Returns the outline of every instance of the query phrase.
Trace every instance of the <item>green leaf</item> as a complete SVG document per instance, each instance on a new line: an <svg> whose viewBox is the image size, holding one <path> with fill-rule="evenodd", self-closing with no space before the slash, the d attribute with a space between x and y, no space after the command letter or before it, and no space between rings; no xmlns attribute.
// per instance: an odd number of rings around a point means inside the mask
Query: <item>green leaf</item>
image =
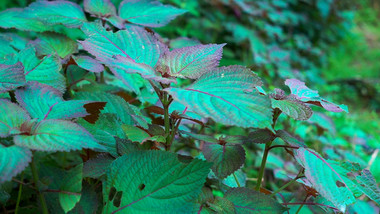
<svg viewBox="0 0 380 214"><path fill-rule="evenodd" d="M103 153L94 158L91 159L84 163L83 170L83 177L98 178L105 174L107 170L111 164L115 159L108 155Z"/></svg>
<svg viewBox="0 0 380 214"><path fill-rule="evenodd" d="M162 151L140 151L125 155L115 160L112 164L107 173L107 179L104 183L104 196L106 203L102 213L190 213L194 210L196 201L209 171L210 164L200 160L196 159L187 164L181 163L178 159L176 154Z"/></svg>
<svg viewBox="0 0 380 214"><path fill-rule="evenodd" d="M69 38L61 34L55 33L45 33L39 35L37 40L33 41L33 44L37 51L38 55L53 55L57 54L60 58L64 58L72 54L77 51L78 46L76 42Z"/></svg>
<svg viewBox="0 0 380 214"><path fill-rule="evenodd" d="M36 81L44 84L49 85L57 89L61 92L64 92L66 89L66 82L64 76L60 72L61 68L61 64L58 58L54 57L53 55L45 56L41 59L37 58L35 52L36 52L34 48L28 48L21 51L18 56L19 61L23 64L25 71L26 81Z"/></svg>
<svg viewBox="0 0 380 214"><path fill-rule="evenodd" d="M30 150L29 149L17 146L4 147L4 146L0 144L0 175L1 173L0 180L0 184L6 181L10 181L14 176L21 172L28 166L32 159L32 154Z"/></svg>
<svg viewBox="0 0 380 214"><path fill-rule="evenodd" d="M305 175L307 179L318 192L325 198L334 204L337 208L343 212L346 210L347 205L354 203L356 202L354 195L352 191L346 183L341 175L323 158L318 154L310 149L301 148L296 151L296 158L299 163L305 168Z"/></svg>
<svg viewBox="0 0 380 214"><path fill-rule="evenodd" d="M245 161L245 150L241 145L237 144L232 144L226 143L222 144L214 143L210 143L206 142L203 147L202 151L205 157L208 162L213 162L212 170L219 178L223 179L230 175L237 170L241 168Z"/></svg>
<svg viewBox="0 0 380 214"><path fill-rule="evenodd" d="M91 106L97 102L81 100L76 100L64 101L62 97L64 95L56 89L51 87L47 85L41 84L37 82L29 82L24 88L18 89L15 93L17 100L23 108L25 108L32 117L40 120L45 119L69 119L88 116L93 113L97 116L100 110L93 112Z"/></svg>
<svg viewBox="0 0 380 214"><path fill-rule="evenodd" d="M112 2L109 1L111 0L84 0L84 10L89 13L99 17L108 17L114 15L116 15L116 9Z"/></svg>
<svg viewBox="0 0 380 214"><path fill-rule="evenodd" d="M96 149L104 149L104 147L97 143L93 136L80 126L70 121L51 119L49 120L44 120L40 122L34 122L24 123L21 130L22 134L14 136L14 141L16 145L17 145L35 150L44 151L63 151L78 150L83 148Z"/></svg>
<svg viewBox="0 0 380 214"><path fill-rule="evenodd" d="M87 36L86 40L81 42L83 48L96 57L101 62L109 66L114 74L127 85L130 85L130 73L140 73L144 78L151 79L167 83L171 82L171 80L161 77L153 68L157 63L160 56L167 48L159 42L155 35L148 32L143 28L131 25L126 26L126 30L121 30L115 33L108 31L98 23L92 24L84 24L82 29Z"/></svg>
<svg viewBox="0 0 380 214"><path fill-rule="evenodd" d="M156 0L124 0L119 7L119 15L121 18L133 23L142 25L150 27L160 27L164 26L177 16L183 14L188 10L179 9L170 5L164 5L160 2Z"/></svg>
<svg viewBox="0 0 380 214"><path fill-rule="evenodd" d="M150 138L150 136L148 133L141 129L137 127L129 125L122 125L122 128L126 135L131 141L141 143L145 141L145 140Z"/></svg>
<svg viewBox="0 0 380 214"><path fill-rule="evenodd" d="M212 44L207 45L198 45L194 46L175 49L171 51L166 53L160 60L158 69L163 73L167 73L171 76L186 78L197 79L203 74L216 68L219 64L219 62L222 56L222 49L225 44L218 45Z"/></svg>
<svg viewBox="0 0 380 214"><path fill-rule="evenodd" d="M52 27L47 25L41 21L36 19L33 19L25 17L25 13L23 9L17 8L12 8L4 11L0 13L0 27L8 29L9 28L15 28L19 30L26 31L32 31L41 32L45 31L52 30Z"/></svg>
<svg viewBox="0 0 380 214"><path fill-rule="evenodd" d="M286 209L280 204L271 197L262 193L246 188L232 188L224 194L224 198L233 203L235 209L235 213L240 214L258 213L263 214L282 214Z"/></svg>
<svg viewBox="0 0 380 214"><path fill-rule="evenodd" d="M103 128L100 128L95 125L97 124L91 124L86 121L82 119L80 119L79 121L78 119L78 123L86 129L96 140L96 141L104 147L104 152L108 152L109 153L113 156L117 157L117 154L116 141L114 137L111 133L108 132L103 130Z"/></svg>
<svg viewBox="0 0 380 214"><path fill-rule="evenodd" d="M83 164L79 164L79 165L69 171L66 175L64 179L64 182L60 189L61 191L59 194L59 200L62 207L65 213L66 213L73 209L78 202L80 201L81 197L82 184L83 170Z"/></svg>
<svg viewBox="0 0 380 214"><path fill-rule="evenodd" d="M338 163L336 162L330 162L333 168L340 174L341 174L343 179L348 186L348 188L352 189L355 193L359 193L358 197L359 196L364 193L366 195L380 206L380 190L377 184L375 179L369 170L365 169L361 170L360 166L357 164L353 164L349 162Z"/></svg>
<svg viewBox="0 0 380 214"><path fill-rule="evenodd" d="M94 59L88 56L84 56L80 55L81 56L72 56L73 59L78 66L82 68L91 72L98 73L102 72L104 70L104 66Z"/></svg>
<svg viewBox="0 0 380 214"><path fill-rule="evenodd" d="M24 68L20 62L13 65L6 65L0 64L0 93L3 93L14 89L25 84L26 80L25 81Z"/></svg>
<svg viewBox="0 0 380 214"><path fill-rule="evenodd" d="M259 144L265 144L274 140L276 137L272 132L267 129L259 129L254 131L250 133L249 134L249 138L248 136L249 142L251 142Z"/></svg>
<svg viewBox="0 0 380 214"><path fill-rule="evenodd" d="M147 121L140 111L133 106L128 103L122 98L116 95L110 94L103 92L96 92L92 93L86 92L80 92L75 94L75 99L91 100L102 102L108 102L102 111L101 109L101 113L111 113L116 115L120 119L123 124L132 125L136 124L145 128L148 128Z"/></svg>
<svg viewBox="0 0 380 214"><path fill-rule="evenodd" d="M143 63L153 68L156 64L161 54L164 50L154 34L149 33L143 28L136 26L128 25L125 30L120 30L115 33L108 31L98 23L87 23L82 26L83 31L87 37L85 41L80 42L83 46L83 48L93 55L99 60L103 62L106 62L114 60L113 56L118 56L129 57L137 63Z"/></svg>
<svg viewBox="0 0 380 214"><path fill-rule="evenodd" d="M26 18L39 20L48 26L62 24L70 28L76 28L80 27L83 23L87 21L85 15L80 7L76 4L69 1L62 0L58 1L38 1L31 4L24 10L24 14Z"/></svg>
<svg viewBox="0 0 380 214"><path fill-rule="evenodd" d="M30 117L26 111L18 105L9 101L10 100L4 99L0 99L0 113L1 111L0 118L0 137L6 137L10 134L17 133L19 133L19 129L22 124L26 121L30 120Z"/></svg>
<svg viewBox="0 0 380 214"><path fill-rule="evenodd" d="M296 120L307 120L312 116L313 112L311 108L302 102L297 100L297 99L292 98L288 97L285 99L280 100L272 99L272 106L273 108L277 108L287 115Z"/></svg>
<svg viewBox="0 0 380 214"><path fill-rule="evenodd" d="M175 99L180 102L191 110L205 117L209 117L218 122L228 125L234 125L243 127L266 128L271 129L272 111L270 100L267 96L261 95L254 87L263 85L261 80L250 70L242 66L230 66L216 69L203 75L193 84L186 88L170 88L165 90Z"/></svg>
<svg viewBox="0 0 380 214"><path fill-rule="evenodd" d="M95 191L95 187L92 185L85 183L84 182L80 200L76 205L69 213L72 214L93 214L97 212L99 204L99 200L98 199L97 194Z"/></svg>

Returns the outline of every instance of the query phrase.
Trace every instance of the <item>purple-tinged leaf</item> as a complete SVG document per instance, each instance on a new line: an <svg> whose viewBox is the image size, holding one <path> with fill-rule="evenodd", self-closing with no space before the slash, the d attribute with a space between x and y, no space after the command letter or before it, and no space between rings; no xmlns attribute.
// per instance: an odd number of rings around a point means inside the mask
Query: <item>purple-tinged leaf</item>
<svg viewBox="0 0 380 214"><path fill-rule="evenodd" d="M245 150L241 145L237 144L231 144L224 142L223 144L206 142L203 147L202 151L207 161L213 163L213 166L211 168L215 175L222 179L223 179L230 175L237 170L241 168L245 161Z"/></svg>
<svg viewBox="0 0 380 214"><path fill-rule="evenodd" d="M153 80L162 83L167 84L177 81L174 79L164 78L151 67L149 65L142 63L138 63L136 62L132 59L128 57L124 57L120 55L117 55L114 60L112 60L105 63L110 66L111 70L114 74L114 75L120 79L124 82L128 82L129 74L128 76L124 76L124 74L135 73L136 73L140 74L143 78Z"/></svg>
<svg viewBox="0 0 380 214"><path fill-rule="evenodd" d="M111 164L115 159L107 154L102 153L96 157L91 159L84 163L83 170L83 177L98 178L105 174L107 170Z"/></svg>
<svg viewBox="0 0 380 214"><path fill-rule="evenodd" d="M16 175L24 170L28 165L32 158L32 153L29 149L13 145L13 146L8 147L4 147L4 146L0 144L0 184L5 183L3 182L9 181Z"/></svg>
<svg viewBox="0 0 380 214"><path fill-rule="evenodd" d="M233 203L233 205L235 208L235 213L242 214L252 214L256 213L265 214L276 214L274 213L282 214L286 211L285 207L284 207L271 197L262 193L246 188L232 188L225 193L224 198L225 199ZM224 204L218 204L222 206Z"/></svg>
<svg viewBox="0 0 380 214"><path fill-rule="evenodd" d="M343 175L341 175L323 158L318 154L310 149L301 148L296 151L295 156L297 160L305 169L305 175L307 179L312 185L321 195L334 204L337 208L343 212L346 210L347 205L354 203L356 201L354 195L352 191L343 179Z"/></svg>
<svg viewBox="0 0 380 214"><path fill-rule="evenodd" d="M83 23L87 21L85 15L80 7L76 4L72 2L63 0L56 1L38 1L31 4L24 10L24 14L26 18L39 20L48 26L61 24L67 27L72 28L76 28L80 27Z"/></svg>
<svg viewBox="0 0 380 214"><path fill-rule="evenodd" d="M161 27L167 24L177 16L187 12L187 10L177 8L173 6L169 5L164 5L160 2L156 0L124 0L119 7L119 16L123 19L133 23L142 25L150 27Z"/></svg>
<svg viewBox="0 0 380 214"><path fill-rule="evenodd" d="M18 105L9 101L10 100L4 99L0 99L0 137L6 137L10 134L17 133L19 133L19 127L26 121L30 120L30 117L26 111Z"/></svg>
<svg viewBox="0 0 380 214"><path fill-rule="evenodd" d="M81 55L79 56L72 56L72 57L79 67L80 67L91 72L98 73L102 72L104 70L104 66L96 60L88 56Z"/></svg>
<svg viewBox="0 0 380 214"><path fill-rule="evenodd" d="M161 73L167 73L171 76L196 79L205 73L214 69L219 65L219 62L222 56L222 49L225 44L218 45L212 44L207 45L199 45L177 49L175 49L167 53L161 58L157 69L159 69Z"/></svg>
<svg viewBox="0 0 380 214"><path fill-rule="evenodd" d="M0 93L3 93L14 89L25 84L26 81L24 73L24 68L21 62L18 63L13 65L6 65L0 64Z"/></svg>
<svg viewBox="0 0 380 214"><path fill-rule="evenodd" d="M262 84L260 78L250 70L242 66L230 66L218 68L203 75L193 84L186 88L168 88L166 90L173 98L189 108L189 109L204 117L211 118L218 122L228 125L234 125L242 127L265 128L271 129L272 111L270 100L268 96L263 96L254 88Z"/></svg>
<svg viewBox="0 0 380 214"><path fill-rule="evenodd" d="M109 0L84 0L84 10L89 13L98 17L106 17L115 16L116 14L116 9L112 2Z"/></svg>
<svg viewBox="0 0 380 214"><path fill-rule="evenodd" d="M0 15L0 27L8 29L9 28L15 28L19 30L26 31L33 31L40 32L53 30L52 26L47 26L46 24L39 20L25 17L24 13L25 14L23 9L17 8L12 8L1 12Z"/></svg>
<svg viewBox="0 0 380 214"><path fill-rule="evenodd" d="M66 88L65 85L66 85L65 78L60 72L61 68L61 64L59 59L51 55L43 57L42 59L37 58L35 52L36 52L34 48L28 48L21 51L18 56L19 61L23 64L25 72L26 80L29 81L36 81L44 84L49 85L57 89L61 92L64 92Z"/></svg>
<svg viewBox="0 0 380 214"><path fill-rule="evenodd" d="M61 94L58 90L51 87L47 85L41 84L37 82L29 82L24 88L18 89L15 93L17 100L21 106L27 110L31 116L31 117L39 120L48 119L69 119L88 116L91 113L97 115L100 113L95 111L87 105L98 103L93 101L77 100L64 101Z"/></svg>
<svg viewBox="0 0 380 214"><path fill-rule="evenodd" d="M136 26L128 25L126 30L121 30L115 33L108 31L98 23L85 23L82 28L87 37L86 40L81 42L83 48L93 55L102 62L105 62L114 60L114 56L120 55L124 57L129 57L138 63L143 63L148 65L153 68L156 64L163 50L162 45L157 39L154 34L149 33L143 28Z"/></svg>
<svg viewBox="0 0 380 214"><path fill-rule="evenodd" d="M318 91L312 90L307 87L304 82L301 81L296 79L286 79L285 83L290 89L291 90L291 94L295 95L297 99L301 100L303 102L319 106L329 111L336 112L341 112L343 111L348 112L347 106L343 105L337 105L328 101L324 99L319 96Z"/></svg>
<svg viewBox="0 0 380 214"><path fill-rule="evenodd" d="M82 127L73 122L64 120L51 119L49 120L44 120L40 122L32 121L28 123L24 123L22 129L23 133L19 135L14 136L14 141L16 145L34 150L55 152L56 151L64 151L79 150L83 148L93 149L104 150L104 147L98 143L93 136L89 133Z"/></svg>
<svg viewBox="0 0 380 214"><path fill-rule="evenodd" d="M254 131L250 133L249 134L249 138L248 136L249 142L251 142L259 144L265 144L269 142L272 142L276 137L270 130L266 129L259 129Z"/></svg>
<svg viewBox="0 0 380 214"><path fill-rule="evenodd" d="M37 40L33 41L32 43L35 48L37 53L39 56L48 55L57 55L61 58L64 58L72 54L77 51L78 47L77 43L71 39L61 34L55 33L53 33L49 32L51 33L46 33L39 35Z"/></svg>

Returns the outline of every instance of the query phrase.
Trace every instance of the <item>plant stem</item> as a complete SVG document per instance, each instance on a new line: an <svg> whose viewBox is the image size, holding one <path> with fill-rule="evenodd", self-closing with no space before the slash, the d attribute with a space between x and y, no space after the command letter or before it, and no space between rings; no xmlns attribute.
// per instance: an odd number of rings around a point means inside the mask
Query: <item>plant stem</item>
<svg viewBox="0 0 380 214"><path fill-rule="evenodd" d="M300 205L295 214L298 214L304 205L309 195L306 195L306 196L302 204Z"/></svg>
<svg viewBox="0 0 380 214"><path fill-rule="evenodd" d="M36 187L36 190L40 200L42 212L44 214L48 214L48 210L47 205L45 199L43 195L39 189L37 185L38 185L39 180L38 173L36 167L35 162L32 158L31 167L33 179Z"/></svg>
<svg viewBox="0 0 380 214"><path fill-rule="evenodd" d="M166 142L167 150L169 149L170 137L170 126L169 109L168 100L168 96L165 92L164 96L162 104L163 104L164 110L164 124L165 128Z"/></svg>
<svg viewBox="0 0 380 214"><path fill-rule="evenodd" d="M272 141L269 142L265 144L264 154L263 154L261 166L259 172L258 179L257 177L256 191L260 191L262 180L264 175L265 167L269 151L269 149L272 143Z"/></svg>
<svg viewBox="0 0 380 214"><path fill-rule="evenodd" d="M242 187L241 186L235 174L235 173L234 171L233 175L238 186L238 187Z"/></svg>
<svg viewBox="0 0 380 214"><path fill-rule="evenodd" d="M303 169L301 169L296 177L295 177L284 185L269 195L271 196L271 197L275 195L292 184L293 183L298 179L302 177L303 177Z"/></svg>
<svg viewBox="0 0 380 214"><path fill-rule="evenodd" d="M21 201L22 191L23 185L21 184L20 183L19 188L18 194L15 210L15 214L18 214L20 202ZM21 181L23 181L24 177L24 172L25 174L24 170L21 175Z"/></svg>

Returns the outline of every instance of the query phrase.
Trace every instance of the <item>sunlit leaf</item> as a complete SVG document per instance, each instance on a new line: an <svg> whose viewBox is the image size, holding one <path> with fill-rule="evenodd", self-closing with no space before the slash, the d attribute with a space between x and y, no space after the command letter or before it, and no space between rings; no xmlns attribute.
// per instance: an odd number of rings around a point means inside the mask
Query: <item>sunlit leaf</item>
<svg viewBox="0 0 380 214"><path fill-rule="evenodd" d="M26 111L18 105L9 101L10 100L4 99L0 99L0 113L1 111L0 118L0 137L6 137L10 134L14 133L18 133L20 131L18 131L21 125L26 121L30 120L30 117Z"/></svg>
<svg viewBox="0 0 380 214"><path fill-rule="evenodd" d="M59 194L59 200L62 207L65 212L66 213L73 209L78 202L80 201L81 197L82 184L83 170L83 164L79 164L79 165L72 169L68 172L67 173L64 179L63 185L60 188L61 192Z"/></svg>
<svg viewBox="0 0 380 214"><path fill-rule="evenodd" d="M346 183L341 175L323 158L318 154L310 149L301 148L296 151L296 158L299 163L305 168L305 175L307 179L318 192L324 197L328 200L332 202L337 208L343 212L346 210L347 205L354 203L356 201L352 191Z"/></svg>
<svg viewBox="0 0 380 214"><path fill-rule="evenodd" d="M233 125L245 127L267 128L271 129L272 112L270 100L267 96L260 95L255 87L262 84L260 79L253 72L246 68L241 66L230 66L216 69L203 75L193 84L186 88L170 88L165 90L176 99L191 110L199 114L204 117L208 117L213 119L217 122L223 123L227 125Z"/></svg>
<svg viewBox="0 0 380 214"><path fill-rule="evenodd" d="M6 181L10 181L13 177L24 170L32 159L32 154L30 150L29 149L17 146L4 147L4 146L0 144L0 184Z"/></svg>
<svg viewBox="0 0 380 214"><path fill-rule="evenodd" d="M0 93L6 92L14 89L25 84L26 80L25 81L24 69L23 65L20 63L16 63L18 64L10 65L6 65L0 64Z"/></svg>
<svg viewBox="0 0 380 214"><path fill-rule="evenodd" d="M106 203L102 213L110 213L114 212L123 213L184 213L191 212L195 206L195 202L201 190L202 186L209 171L210 164L200 160L196 159L187 164L182 163L177 159L177 155L172 153L160 151L142 151L127 154L115 160L111 165L107 173L107 179L104 185L104 196Z"/></svg>
<svg viewBox="0 0 380 214"><path fill-rule="evenodd" d="M97 143L93 136L80 126L70 121L52 119L48 120L44 120L40 122L30 122L26 124L24 122L22 129L23 133L14 137L14 141L16 145L17 145L35 150L44 151L65 151L78 150L83 148L96 149L105 149L101 145Z"/></svg>
<svg viewBox="0 0 380 214"><path fill-rule="evenodd" d="M170 5L164 5L160 2L156 0L124 0L119 7L119 15L121 18L133 23L142 25L150 27L161 27L167 24L177 16L182 14L186 12L186 10L176 8Z"/></svg>
<svg viewBox="0 0 380 214"><path fill-rule="evenodd" d="M112 15L116 15L116 9L112 2L109 0L84 0L84 10L89 13L95 15L99 17L108 17Z"/></svg>
<svg viewBox="0 0 380 214"><path fill-rule="evenodd" d="M194 46L175 49L165 54L161 59L159 64L159 68L162 73L167 73L172 76L186 78L190 78L194 79L198 78L203 74L217 67L222 56L222 49L225 44L218 45L210 44L208 45L198 45Z"/></svg>
<svg viewBox="0 0 380 214"><path fill-rule="evenodd" d="M38 1L31 4L26 8L24 12L25 16L30 19L34 19L42 21L45 25L55 25L62 24L70 28L75 28L80 27L83 23L87 21L85 16L81 8L76 4L72 2L63 0L57 1Z"/></svg>

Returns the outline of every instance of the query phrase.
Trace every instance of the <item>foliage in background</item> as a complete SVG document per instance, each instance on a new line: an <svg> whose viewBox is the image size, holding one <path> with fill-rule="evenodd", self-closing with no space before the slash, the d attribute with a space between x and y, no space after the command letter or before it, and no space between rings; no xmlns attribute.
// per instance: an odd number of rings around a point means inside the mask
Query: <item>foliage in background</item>
<svg viewBox="0 0 380 214"><path fill-rule="evenodd" d="M362 96L359 90L376 88L371 81L375 78L376 64L368 68L368 78L351 83L340 70L342 65L347 66L346 74L355 71L346 50L362 51L357 45L351 45L363 38L351 33L354 19L351 4L346 1L323 0L251 1L186 1L168 0L164 1L104 0L37 2L20 1L2 2L3 9L15 6L27 8L8 9L0 13L0 27L5 29L0 35L0 98L0 173L0 202L5 212L28 213L215 213L355 213L361 210L376 214L380 201L378 151L378 100ZM363 2L355 21L360 24L370 14L375 19L374 11L364 12L367 2ZM352 105L352 100L371 102L370 109L363 105ZM352 91L355 96L346 96L336 93L347 88ZM350 104L350 115L346 106L334 104L330 100ZM373 61L362 55L358 62ZM364 52L375 59L376 48L371 52ZM374 25L370 32L377 32ZM373 121L361 121L366 117Z"/></svg>

